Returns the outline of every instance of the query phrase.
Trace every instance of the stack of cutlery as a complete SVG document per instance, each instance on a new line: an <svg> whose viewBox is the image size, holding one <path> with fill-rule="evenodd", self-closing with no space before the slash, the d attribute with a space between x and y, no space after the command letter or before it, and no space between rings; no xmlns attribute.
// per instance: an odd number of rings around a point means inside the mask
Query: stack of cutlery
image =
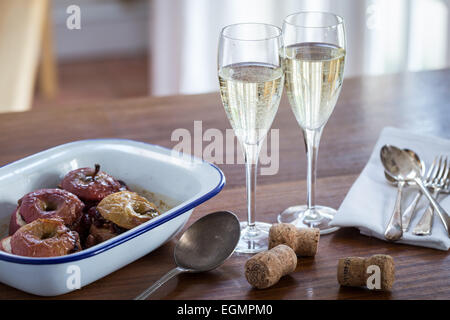
<svg viewBox="0 0 450 320"><path fill-rule="evenodd" d="M432 234L434 212L437 212L449 236L450 217L444 209L439 205L438 201L441 194L450 194L450 162L447 157L441 155L436 157L430 167L426 171L423 163L415 152L407 149L400 149L386 144L381 150L381 159L384 166L386 179L392 184L397 186L397 197L393 213L385 230L385 237L387 240L394 241L401 239L404 232L408 231L412 220L416 213L418 204L424 194L430 202L417 223L417 224L412 230L413 234L419 236L426 236ZM404 186L415 186L419 187L413 199L403 212L402 207L402 194Z"/></svg>

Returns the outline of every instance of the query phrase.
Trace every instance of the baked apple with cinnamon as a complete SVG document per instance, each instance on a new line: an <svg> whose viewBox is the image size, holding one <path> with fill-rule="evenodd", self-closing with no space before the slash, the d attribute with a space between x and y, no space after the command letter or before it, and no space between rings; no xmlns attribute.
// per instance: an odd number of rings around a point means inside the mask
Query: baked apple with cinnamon
<svg viewBox="0 0 450 320"><path fill-rule="evenodd" d="M123 228L127 229L131 229L158 216L160 213L156 206L145 198L134 192L128 191L122 191L110 195L106 197L98 204L97 209L104 219L111 221Z"/></svg>
<svg viewBox="0 0 450 320"><path fill-rule="evenodd" d="M112 238L147 221L159 215L160 213L156 206L145 198L138 195L137 193L129 191L122 191L110 195L104 198L96 207L89 210L89 214L92 223L90 228L90 232L85 243L86 247L92 246Z"/></svg>
<svg viewBox="0 0 450 320"><path fill-rule="evenodd" d="M119 180L117 180L103 171L100 171L100 165L96 164L94 168L88 168L90 167L76 169L68 173L63 179L61 183L61 188L74 194L82 200L86 202L96 202L100 201L105 197L113 193L121 191L124 187Z"/></svg>

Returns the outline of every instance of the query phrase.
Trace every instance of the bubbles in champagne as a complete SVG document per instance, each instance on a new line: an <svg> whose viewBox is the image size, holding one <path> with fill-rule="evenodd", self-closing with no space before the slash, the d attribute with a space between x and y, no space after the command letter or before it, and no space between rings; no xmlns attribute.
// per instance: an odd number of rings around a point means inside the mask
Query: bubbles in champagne
<svg viewBox="0 0 450 320"><path fill-rule="evenodd" d="M238 139L244 144L253 145L257 144L263 140L272 123L277 111L283 87L283 73L282 68L267 64L255 63L242 63L238 64L234 64L224 67L219 70L219 76L220 90L223 104L228 117Z"/></svg>
<svg viewBox="0 0 450 320"><path fill-rule="evenodd" d="M312 130L317 129L325 125L335 106L342 85L345 55L345 50L339 47L330 44L320 43L302 43L282 48L281 54L286 79L285 84L288 97L292 108L296 118L301 127Z"/></svg>

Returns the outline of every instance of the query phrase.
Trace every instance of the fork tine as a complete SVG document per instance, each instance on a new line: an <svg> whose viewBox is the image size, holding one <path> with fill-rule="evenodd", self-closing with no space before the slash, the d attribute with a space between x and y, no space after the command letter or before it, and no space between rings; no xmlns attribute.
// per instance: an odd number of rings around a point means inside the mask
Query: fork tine
<svg viewBox="0 0 450 320"><path fill-rule="evenodd" d="M445 157L444 164L445 169L443 174L439 181L442 186L443 186L448 178L449 168L448 157Z"/></svg>
<svg viewBox="0 0 450 320"><path fill-rule="evenodd" d="M447 175L445 183L444 188L448 192L450 188L450 170L449 170Z"/></svg>
<svg viewBox="0 0 450 320"><path fill-rule="evenodd" d="M432 177L436 176L435 175L434 171L435 172L437 168L437 164L439 160L439 157L436 156L434 159L432 164L428 170L426 178L426 180L429 184L431 182L432 178Z"/></svg>
<svg viewBox="0 0 450 320"><path fill-rule="evenodd" d="M439 165L437 174L434 177L433 183L439 183L440 180L443 175L445 169L445 165L444 161L447 161L443 159L443 156L440 156L439 161Z"/></svg>
<svg viewBox="0 0 450 320"><path fill-rule="evenodd" d="M445 158L445 163L446 167L445 171L439 183L443 187L441 188L446 188L446 185L449 179L450 165L450 160L449 162L448 157Z"/></svg>

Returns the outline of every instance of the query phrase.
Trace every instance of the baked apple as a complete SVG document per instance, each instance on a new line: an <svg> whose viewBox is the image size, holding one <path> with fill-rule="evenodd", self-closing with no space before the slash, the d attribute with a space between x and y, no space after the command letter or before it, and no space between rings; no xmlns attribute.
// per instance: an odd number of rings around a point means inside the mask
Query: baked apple
<svg viewBox="0 0 450 320"><path fill-rule="evenodd" d="M9 230L9 234L10 236L14 234L19 228L26 224L25 220L23 218L20 214L19 209L19 207L17 207L11 216L10 221Z"/></svg>
<svg viewBox="0 0 450 320"><path fill-rule="evenodd" d="M32 222L27 224L19 229L10 239L10 248L12 253L17 255L33 257L44 257L61 256L81 250L81 248L78 233L67 228L61 219L37 219Z"/></svg>
<svg viewBox="0 0 450 320"><path fill-rule="evenodd" d="M65 190L57 189L41 189L27 194L19 200L19 206L17 212L23 219L26 223L30 223L39 218L60 218L67 226L71 225L80 219L84 206L80 199L75 195Z"/></svg>
<svg viewBox="0 0 450 320"><path fill-rule="evenodd" d="M12 253L11 246L11 236L8 236L1 240L0 241L0 250L8 253Z"/></svg>
<svg viewBox="0 0 450 320"><path fill-rule="evenodd" d="M94 168L80 168L69 172L63 179L61 183L61 188L70 192L78 196L81 200L89 202L99 202L105 197L111 194L119 191L123 189L123 185L117 180L103 171L100 171L100 165L96 164Z"/></svg>

